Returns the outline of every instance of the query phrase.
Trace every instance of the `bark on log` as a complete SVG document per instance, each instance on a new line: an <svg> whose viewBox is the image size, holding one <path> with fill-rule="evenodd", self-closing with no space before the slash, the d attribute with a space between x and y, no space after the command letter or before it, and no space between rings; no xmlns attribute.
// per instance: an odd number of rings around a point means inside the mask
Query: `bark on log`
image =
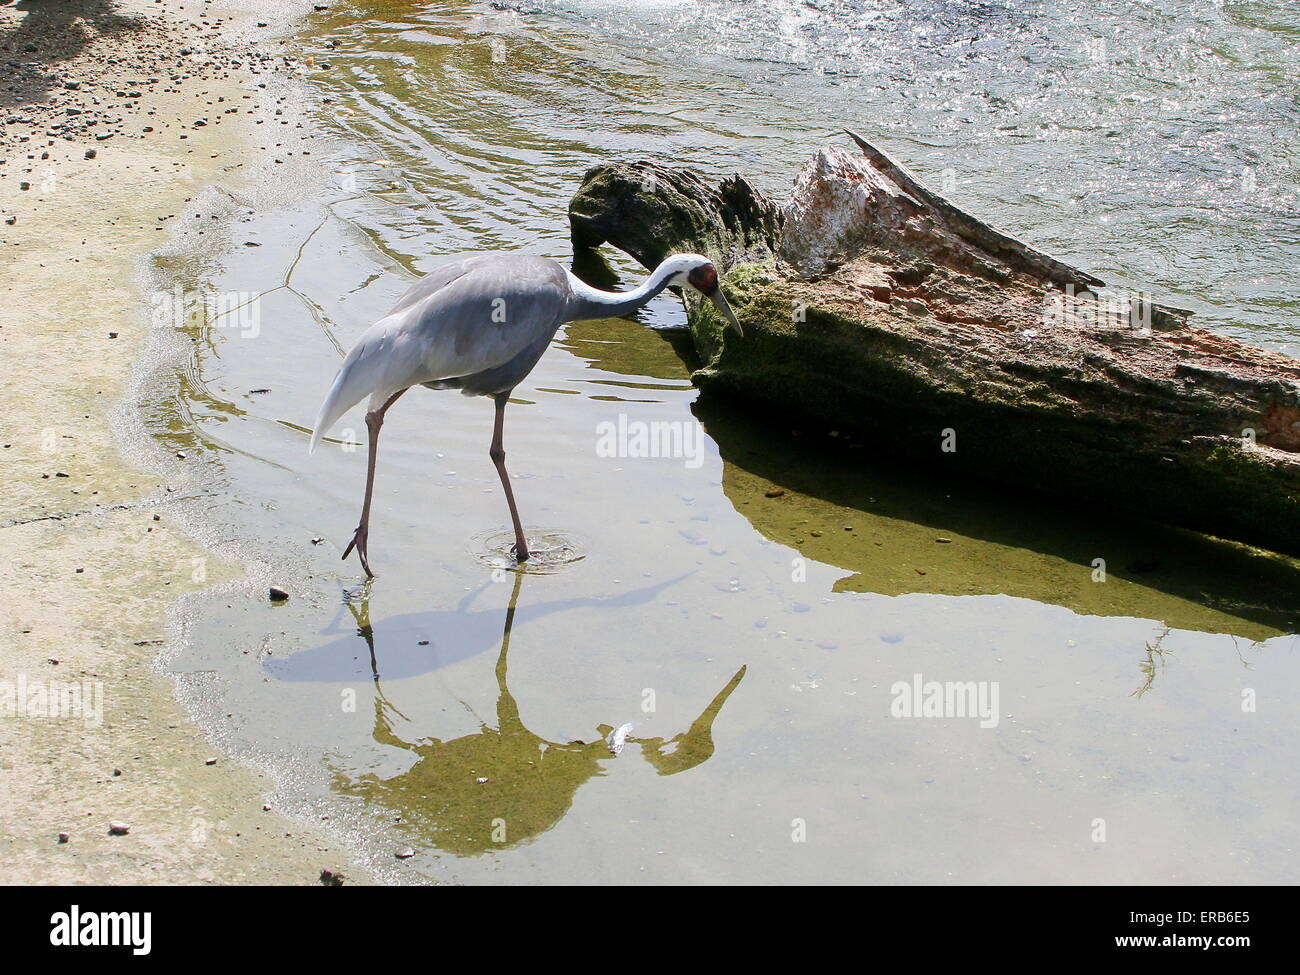
<svg viewBox="0 0 1300 975"><path fill-rule="evenodd" d="M934 193L882 152L854 135L862 154L829 147L819 150L798 177L791 202L780 208L739 176L712 189L692 173L644 163L600 166L588 172L569 210L575 248L611 243L650 267L672 251L707 253L723 273L723 289L745 328L744 339L727 333L708 302L687 301L689 320L702 366L693 376L698 385L773 411L795 423L860 434L881 447L952 470L1130 509L1182 526L1300 556L1300 363L1188 325L1189 312L1095 290L1102 282L981 222Z"/></svg>

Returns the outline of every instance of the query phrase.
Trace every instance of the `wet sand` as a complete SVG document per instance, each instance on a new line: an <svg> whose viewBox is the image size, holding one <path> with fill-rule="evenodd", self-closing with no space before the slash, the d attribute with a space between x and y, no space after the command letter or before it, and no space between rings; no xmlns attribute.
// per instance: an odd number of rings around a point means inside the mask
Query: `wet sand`
<svg viewBox="0 0 1300 975"><path fill-rule="evenodd" d="M204 500L179 456L163 469L138 440L124 450L142 353L151 348L147 296L139 291L138 262L174 235L217 232L218 220L196 229L191 203L209 183L232 187L308 168L286 111L297 65L283 56L284 24L265 23L266 12L203 3L81 2L0 6L0 160L0 355L6 379L0 389L0 593L0 882L11 884L319 883L322 869L341 870L354 883L369 879L329 839L267 807L269 781L220 753L177 704L173 683L154 669L155 656L171 636L169 611L183 594L239 578L239 566L205 551L177 525ZM79 710L52 718L41 692L57 690L56 680L85 692ZM126 835L110 835L110 821L130 825Z"/></svg>

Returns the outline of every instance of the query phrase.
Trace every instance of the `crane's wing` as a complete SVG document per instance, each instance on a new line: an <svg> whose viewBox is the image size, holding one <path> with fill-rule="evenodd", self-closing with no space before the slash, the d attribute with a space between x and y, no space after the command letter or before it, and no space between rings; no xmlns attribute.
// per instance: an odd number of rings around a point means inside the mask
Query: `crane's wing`
<svg viewBox="0 0 1300 975"><path fill-rule="evenodd" d="M551 338L562 320L568 296L568 283L563 267L550 259L521 255L485 254L454 261L431 272L412 286L387 316L366 330L349 352L319 412L311 440L311 450L346 411L369 395L374 409L400 391L419 384L459 378L503 366L525 350Z"/></svg>

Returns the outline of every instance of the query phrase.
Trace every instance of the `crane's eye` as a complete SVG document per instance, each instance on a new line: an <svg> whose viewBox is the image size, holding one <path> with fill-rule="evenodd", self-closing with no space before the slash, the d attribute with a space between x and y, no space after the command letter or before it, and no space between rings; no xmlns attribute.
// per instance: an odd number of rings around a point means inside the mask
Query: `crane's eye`
<svg viewBox="0 0 1300 975"><path fill-rule="evenodd" d="M688 273L687 278L690 284L701 293L706 296L712 295L718 288L718 277L716 269L713 264L703 264L694 268Z"/></svg>

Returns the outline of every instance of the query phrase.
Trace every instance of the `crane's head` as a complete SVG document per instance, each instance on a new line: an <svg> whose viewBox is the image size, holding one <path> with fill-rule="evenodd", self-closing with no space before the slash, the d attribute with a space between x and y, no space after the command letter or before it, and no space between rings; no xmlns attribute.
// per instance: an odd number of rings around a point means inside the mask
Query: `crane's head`
<svg viewBox="0 0 1300 975"><path fill-rule="evenodd" d="M738 335L743 335L743 331L734 313L730 307L720 287L717 269L708 258L697 254L682 254L675 256L672 260L681 262L682 268L670 281L672 285L691 289L710 300Z"/></svg>

